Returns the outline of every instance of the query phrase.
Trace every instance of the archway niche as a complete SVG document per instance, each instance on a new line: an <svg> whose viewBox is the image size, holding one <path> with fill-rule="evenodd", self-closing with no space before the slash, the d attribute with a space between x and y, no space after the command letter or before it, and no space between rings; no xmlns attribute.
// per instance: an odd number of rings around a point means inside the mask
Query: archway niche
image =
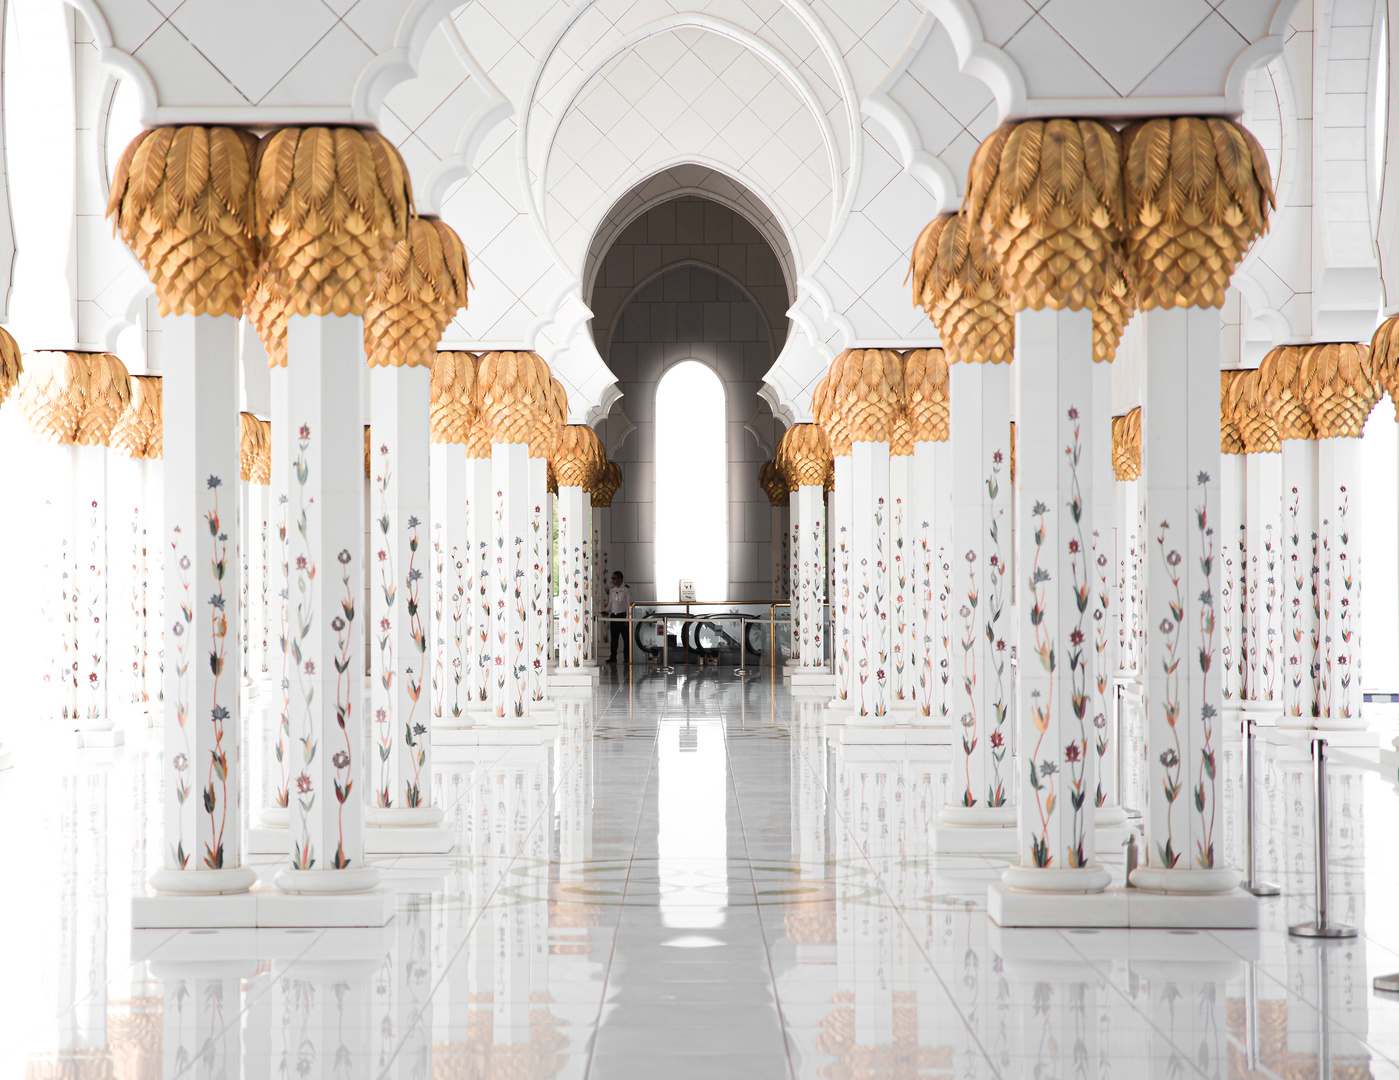
<svg viewBox="0 0 1399 1080"><path fill-rule="evenodd" d="M656 398L659 381L674 365L693 360L712 368L723 384L726 414L728 597L734 603L772 600L772 512L757 483L758 466L769 458L783 429L757 391L786 340L795 275L791 251L776 219L755 197L722 175L698 166L683 166L651 179L623 197L601 224L590 248L584 276L585 298L594 314L591 326L596 346L618 380L621 396L597 428L612 459L621 463L626 481L614 500L601 551L610 569L622 569L638 601L672 597L674 581L656 589L656 484L685 486L685 468L669 468L667 477L657 476Z"/></svg>

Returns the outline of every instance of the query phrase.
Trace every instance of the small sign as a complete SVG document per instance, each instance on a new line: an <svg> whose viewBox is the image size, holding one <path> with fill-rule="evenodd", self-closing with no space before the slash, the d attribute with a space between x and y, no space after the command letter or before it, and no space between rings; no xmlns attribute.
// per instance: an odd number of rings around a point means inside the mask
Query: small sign
<svg viewBox="0 0 1399 1080"><path fill-rule="evenodd" d="M697 601L695 582L690 579L682 579L679 580L679 601L685 603L693 603Z"/></svg>

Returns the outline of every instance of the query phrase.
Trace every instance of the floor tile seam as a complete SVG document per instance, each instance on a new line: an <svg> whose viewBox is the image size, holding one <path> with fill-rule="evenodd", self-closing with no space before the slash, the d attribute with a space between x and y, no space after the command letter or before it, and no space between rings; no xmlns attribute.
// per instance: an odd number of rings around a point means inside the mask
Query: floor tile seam
<svg viewBox="0 0 1399 1080"><path fill-rule="evenodd" d="M167 945L182 933L184 929L175 929L139 957L133 955L125 967L109 976L102 988L93 988L60 1012L54 1014L54 1020L61 1019L84 1004L101 991L109 991L112 986L125 975L141 964L147 962L152 954ZM112 998L109 992L108 999Z"/></svg>
<svg viewBox="0 0 1399 1080"><path fill-rule="evenodd" d="M246 1000L218 1034L210 1039L211 1043L216 1040L225 1039L230 1033L239 1031L244 1017L266 994L270 993L274 985L274 981L269 970L269 977L266 984L261 991ZM290 972L329 931L324 928L312 936L306 947L290 961L286 970ZM166 1080L179 1080L179 1077L189 1075L191 1070L200 1064L202 1059L196 1053L184 1068Z"/></svg>
<svg viewBox="0 0 1399 1080"><path fill-rule="evenodd" d="M1188 1062L1195 1073L1202 1080L1208 1080L1206 1074L1193 1063L1190 1053L1180 1047L1163 1031L1154 1022L1111 977L1111 968L1105 971L1102 967L1079 948L1064 929L1046 928L1057 934L1064 943L1096 972L1102 977L1102 981L1154 1032L1184 1060Z"/></svg>
<svg viewBox="0 0 1399 1080"><path fill-rule="evenodd" d="M936 963L926 952L901 910L897 907L882 878L875 870L867 855L857 842L855 835L840 810L838 802L833 796L826 783L826 776L818 774L807 756L806 749L803 745L799 750L804 765L818 781L834 816L860 853L862 859L897 913L901 924L918 951L924 958L947 999L982 1055L993 1076L1000 1080L1001 1073L978 1033L967 1020L966 1014L946 983Z"/></svg>
<svg viewBox="0 0 1399 1080"><path fill-rule="evenodd" d="M596 1050L597 1035L600 1029L603 1010L607 1002L607 992L620 932L620 916L619 925L612 935L612 939L600 986L598 1010L593 1026L593 1034L588 1044L583 1080L589 1080ZM632 851L634 856L642 822L645 816L646 799L658 752L660 727L657 721L648 761L648 767L638 810L633 839ZM623 881L622 900L618 907L624 906L627 888L629 884L632 862L629 857L626 877Z"/></svg>
<svg viewBox="0 0 1399 1080"><path fill-rule="evenodd" d="M1399 1066L1399 1057L1378 1051L1368 1042L1368 1029L1364 1032L1359 1032L1350 1027L1341 1019L1322 1012L1321 1007L1293 989L1288 983L1280 979L1269 969L1255 966L1255 973L1260 974L1273 985L1282 988L1288 999L1295 998L1312 1011L1316 1013L1322 1022L1330 1021L1351 1037L1356 1039L1380 1059ZM1224 948L1239 958L1241 962L1246 964L1255 963L1241 954L1226 941L1221 940L1216 934L1206 931L1208 935ZM1325 943L1318 943L1316 948L1326 948L1332 945ZM1366 1019L1371 1018L1368 1006L1364 1014Z"/></svg>
<svg viewBox="0 0 1399 1080"><path fill-rule="evenodd" d="M748 846L746 828L743 823L742 804L730 752L727 723L722 725L726 762L728 769L729 785L733 795L739 827L739 834L744 845L745 857L749 870L750 884L753 890L754 908L758 914L757 923L770 979L774 1003L776 1008L782 1043L788 1065L789 1075L795 1080L796 1076L787 1024L782 1008L780 992L773 965L770 947L758 904L757 882L753 870L752 858Z"/></svg>
<svg viewBox="0 0 1399 1080"><path fill-rule="evenodd" d="M492 906L511 869L521 858L520 853L536 829L551 816L551 809L566 776L578 763L575 757L559 774L549 797L493 884L491 890L474 914L460 944L443 966L439 976L424 999L424 1004L430 1004L454 965L467 947L483 913ZM422 1015L420 1010L406 1024L385 1064L385 1068L379 1075L381 1080L388 1075L397 1057ZM595 726L595 721L590 721L585 737L592 738ZM502 761L509 749L502 751L496 762Z"/></svg>

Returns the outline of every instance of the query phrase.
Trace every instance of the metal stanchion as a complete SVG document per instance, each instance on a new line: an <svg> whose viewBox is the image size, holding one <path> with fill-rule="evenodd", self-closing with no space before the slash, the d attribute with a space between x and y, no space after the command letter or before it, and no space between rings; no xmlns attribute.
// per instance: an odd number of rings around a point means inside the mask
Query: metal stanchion
<svg viewBox="0 0 1399 1080"><path fill-rule="evenodd" d="M668 656L668 624L666 619L663 615L659 623L660 627L663 644L663 653L662 664L659 670L661 674L666 675L672 674L675 670L669 665Z"/></svg>
<svg viewBox="0 0 1399 1080"><path fill-rule="evenodd" d="M1245 1071L1256 1072L1261 1069L1258 1033L1258 1002L1256 982L1256 964L1250 960L1245 967Z"/></svg>
<svg viewBox="0 0 1399 1080"><path fill-rule="evenodd" d="M1326 738L1315 737L1312 741L1312 749L1315 808L1315 865L1316 885L1315 893L1316 921L1289 927L1289 934L1293 936L1328 939L1356 937L1357 928L1329 922L1329 885L1327 871L1328 854L1326 800Z"/></svg>
<svg viewBox="0 0 1399 1080"><path fill-rule="evenodd" d="M1275 884L1259 881L1256 877L1255 824L1255 809L1256 769L1255 762L1256 722L1252 717L1243 717L1244 749L1243 769L1246 799L1245 842L1246 878L1242 888L1257 897L1268 897L1280 895L1280 888Z"/></svg>
<svg viewBox="0 0 1399 1080"><path fill-rule="evenodd" d="M748 672L745 665L746 661L746 628L747 624L745 616L739 614L738 621L740 641L740 653L739 666L734 670L734 674L740 676L745 676Z"/></svg>

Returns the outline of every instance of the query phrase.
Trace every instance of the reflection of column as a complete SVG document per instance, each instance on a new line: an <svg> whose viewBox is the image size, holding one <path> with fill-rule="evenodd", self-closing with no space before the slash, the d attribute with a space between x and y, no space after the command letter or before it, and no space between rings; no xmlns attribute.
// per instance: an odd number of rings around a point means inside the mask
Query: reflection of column
<svg viewBox="0 0 1399 1080"><path fill-rule="evenodd" d="M292 867L278 874L277 884L288 891L351 892L374 887L379 875L364 864L364 793L354 794L355 781L372 775L357 762L364 745L364 502L361 374L364 364L364 306L374 281L374 268L407 233L408 178L397 152L376 132L347 128L287 128L265 138L259 161L259 224L279 222L275 236L263 229L266 255L286 294L288 367L289 507L291 736L296 770L289 837ZM331 153L372 168L370 186L351 197L335 182L308 174L312 165ZM349 206L363 207L363 228L352 235L342 227ZM295 192L323 190L322 201L305 199Z"/></svg>
<svg viewBox="0 0 1399 1080"><path fill-rule="evenodd" d="M474 418L475 356L468 352L437 352L431 371L431 403L430 492L433 577L430 643L434 725L447 728L467 726L469 678L475 653L472 615L477 605L472 586L474 582L474 556L468 530L472 499L466 488L466 444Z"/></svg>
<svg viewBox="0 0 1399 1080"><path fill-rule="evenodd" d="M304 1080L340 1080L349 1068L364 1069L373 1059L374 975L380 965L373 959L317 960L298 959L293 962L277 961L273 963L274 1013L280 1020L280 1030L273 1034L273 1044L282 1048L283 1063L280 1070ZM357 944L351 937L345 944L353 950Z"/></svg>
<svg viewBox="0 0 1399 1080"><path fill-rule="evenodd" d="M1304 399L1302 377L1305 346L1285 346L1271 350L1260 364L1258 379L1262 385L1265 409L1277 419L1281 444L1281 524L1278 595L1281 612L1280 684L1282 705L1278 726L1293 729L1310 727L1317 709L1316 662L1319 634L1317 491L1317 444L1309 410ZM1225 657L1226 679L1230 664Z"/></svg>
<svg viewBox="0 0 1399 1080"><path fill-rule="evenodd" d="M1329 730L1363 730L1359 634L1361 611L1361 440L1364 424L1380 392L1366 345L1342 344L1314 345L1305 352L1302 362L1303 393L1318 439L1318 509L1320 544L1320 629L1317 728Z"/></svg>
<svg viewBox="0 0 1399 1080"><path fill-rule="evenodd" d="M154 961L151 965L152 974L163 983L162 1038L163 1076L175 1076L197 1059L199 1070L209 1076L242 1076L242 1049L238 1019L242 1010L241 981L255 971L255 964L249 961Z"/></svg>

